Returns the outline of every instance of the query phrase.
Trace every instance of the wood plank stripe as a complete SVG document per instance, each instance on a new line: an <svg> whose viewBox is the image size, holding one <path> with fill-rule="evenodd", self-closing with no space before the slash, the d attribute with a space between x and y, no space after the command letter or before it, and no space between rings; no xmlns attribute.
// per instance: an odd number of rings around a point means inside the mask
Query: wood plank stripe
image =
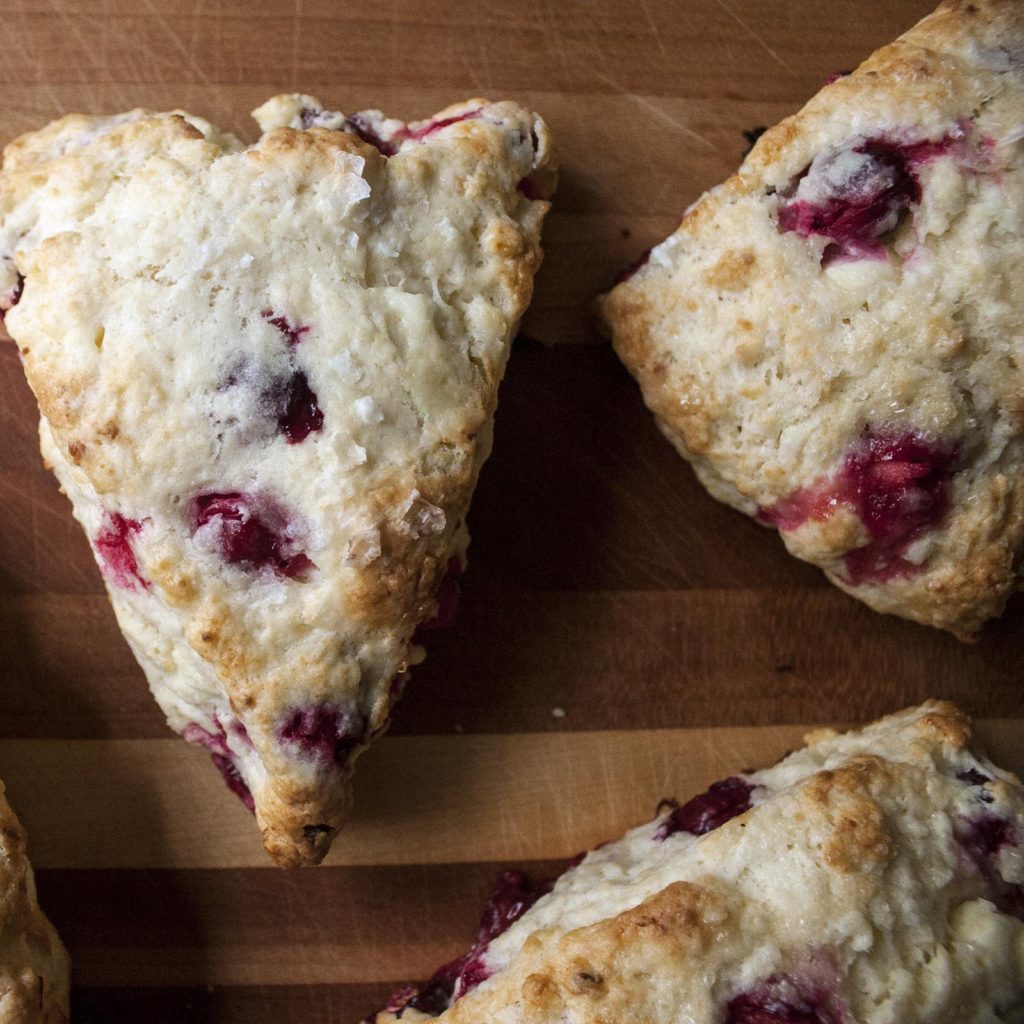
<svg viewBox="0 0 1024 1024"><path fill-rule="evenodd" d="M661 797L696 793L716 778L743 767L769 764L800 743L804 727L775 727L552 734L385 737L363 758L356 773L356 815L335 845L327 863L337 865L458 863L550 859L572 856L647 818ZM267 866L252 819L222 785L203 752L177 740L59 741L8 740L0 743L0 775L7 783L11 800L30 832L32 859L38 868L191 868ZM1024 719L982 721L978 731L999 762L1019 771L1024 767Z"/></svg>
<svg viewBox="0 0 1024 1024"><path fill-rule="evenodd" d="M838 706L849 719L864 720L940 693L979 717L1014 717L1020 710L1019 667L1013 654L1024 641L1024 601L1018 598L1006 618L992 625L979 645L962 645L946 635L873 613L836 590L699 590L663 593L532 591L493 566L475 564L466 578L458 623L427 638L428 658L415 672L393 719L391 735L528 732L799 723L832 718ZM115 624L105 597L37 596L0 598L0 661L4 666L5 713L0 720L0 738L77 739L168 738L167 726ZM828 637L828 643L807 643L805 637ZM551 716L555 707L567 712L562 719Z"/></svg>
<svg viewBox="0 0 1024 1024"><path fill-rule="evenodd" d="M374 984L289 986L270 985L226 988L199 986L192 988L75 988L72 992L71 1018L77 1024L179 1024L183 1022L208 1022L222 1024L353 1024L383 1005L393 986L386 982Z"/></svg>
<svg viewBox="0 0 1024 1024"><path fill-rule="evenodd" d="M273 868L173 871L37 871L40 896L72 956L76 986L161 986L353 983L386 980L397 984L408 978L429 976L442 963L464 953L472 943L486 898L502 869L516 866L539 878L556 876L565 865L562 861L509 864L415 865L392 867L321 868L315 871L283 872Z"/></svg>

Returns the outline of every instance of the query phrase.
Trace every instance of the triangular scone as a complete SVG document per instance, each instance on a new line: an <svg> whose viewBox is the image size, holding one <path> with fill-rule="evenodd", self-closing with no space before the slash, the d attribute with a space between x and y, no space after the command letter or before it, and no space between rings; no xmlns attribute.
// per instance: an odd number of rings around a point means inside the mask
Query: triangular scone
<svg viewBox="0 0 1024 1024"><path fill-rule="evenodd" d="M352 759L385 725L409 666L422 654L412 641L418 625L448 613L468 539L464 521L480 466L489 452L498 384L540 260L540 231L554 177L545 122L516 104L470 100L419 124L326 112L309 96L276 97L255 113L265 134L249 149L190 114L135 111L115 118L68 117L7 147L0 183L0 235L7 328L20 347L27 376L40 404L42 447L91 541L121 626L173 728L209 748L230 787L253 807L269 854L284 865L317 862L348 813Z"/></svg>
<svg viewBox="0 0 1024 1024"><path fill-rule="evenodd" d="M1024 539L1022 460L1024 372L1024 5L1017 0L950 0L906 34L821 91L802 111L764 134L737 174L689 208L677 231L601 301L618 353L641 384L646 403L712 495L780 530L790 552L823 568L833 582L873 607L971 637L1019 585Z"/></svg>
<svg viewBox="0 0 1024 1024"><path fill-rule="evenodd" d="M26 855L26 833L5 799L3 783L0 783L0 1024L67 1024L69 1009L69 971L67 955L55 930L38 906L33 871Z"/></svg>
<svg viewBox="0 0 1024 1024"><path fill-rule="evenodd" d="M1024 794L1020 780L969 750L969 722L948 703L930 702L844 735L826 729L807 737L809 745L768 769L734 776L583 858L552 884L533 885L516 872L506 872L484 917L476 946L421 988L398 992L376 1022L412 1024L440 1015L442 1024L657 1024L983 1024L1020 1020L1024 1004Z"/></svg>

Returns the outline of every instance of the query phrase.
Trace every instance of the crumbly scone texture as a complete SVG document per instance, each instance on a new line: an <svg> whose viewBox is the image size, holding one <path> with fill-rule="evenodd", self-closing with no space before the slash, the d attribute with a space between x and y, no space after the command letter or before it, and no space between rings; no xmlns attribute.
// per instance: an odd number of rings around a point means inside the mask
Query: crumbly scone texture
<svg viewBox="0 0 1024 1024"><path fill-rule="evenodd" d="M779 528L790 552L821 567L833 582L879 611L894 613L971 638L1019 586L1024 527L1021 448L1024 417L1024 6L1016 0L949 0L910 31L819 92L801 111L764 134L735 176L706 194L686 212L678 229L599 302L617 351L638 382L662 429L714 497Z"/></svg>
<svg viewBox="0 0 1024 1024"><path fill-rule="evenodd" d="M476 985L436 1019L445 1024L582 1024L687 1021L696 1024L802 1024L959 1024L1019 1020L1024 1002L1024 791L1019 780L970 750L970 723L950 704L935 701L890 716L856 732L819 731L800 749L770 769L743 774L593 852L559 878L553 888L485 949L472 969ZM721 787L747 796L699 836L680 826L698 820L693 808L722 807ZM432 1019L412 1008L377 1015L377 1024Z"/></svg>
<svg viewBox="0 0 1024 1024"><path fill-rule="evenodd" d="M25 832L6 800L2 783L0 783L0 1024L67 1024L69 1009L69 969L67 955L56 932L38 905L33 871L27 857Z"/></svg>
<svg viewBox="0 0 1024 1024"><path fill-rule="evenodd" d="M322 859L348 810L352 760L385 725L409 665L422 655L413 632L437 612L439 586L462 567L468 538L464 521L480 467L489 452L498 385L541 258L540 231L554 177L548 131L540 117L513 103L472 100L408 125L372 111L346 118L307 96L277 96L254 113L264 134L249 148L192 114L134 111L114 117L69 116L8 145L0 178L0 303L41 410L41 445L92 544L120 624L174 730L208 747L229 785L254 807L267 851L281 865Z"/></svg>

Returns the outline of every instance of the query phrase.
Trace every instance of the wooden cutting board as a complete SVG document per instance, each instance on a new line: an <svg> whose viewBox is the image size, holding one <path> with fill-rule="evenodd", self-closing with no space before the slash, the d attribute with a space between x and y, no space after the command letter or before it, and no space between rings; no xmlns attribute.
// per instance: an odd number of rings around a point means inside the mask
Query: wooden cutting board
<svg viewBox="0 0 1024 1024"><path fill-rule="evenodd" d="M710 500L655 429L628 377L593 330L589 303L623 265L671 230L684 207L738 164L746 131L795 111L833 71L850 67L929 10L929 0L714 0L473 3L468 0L397 0L362 5L323 1L4 0L1 133L4 140L66 112L184 107L252 138L247 111L278 90L303 90L347 111L373 105L410 119L472 94L517 99L544 113L557 137L564 174L546 232L547 259L503 388L494 456L485 468L470 521L474 540L458 625L433 637L388 736L359 764L356 819L323 868L288 874L267 865L250 817L222 786L203 752L171 738L116 627L87 546L36 452L34 407L11 344L0 345L0 639L5 701L0 723L0 774L29 830L42 899L74 955L75 1022L354 1024L398 984L424 976L468 946L485 893L500 868L514 864L543 875L563 859L649 816L661 796L691 794L719 775L769 762L796 744L808 724L859 721L935 694L954 698L981 720L981 733L1002 763L1024 770L1024 728L1019 671L1024 605L1018 600L975 646L868 611L785 554L777 537Z"/></svg>

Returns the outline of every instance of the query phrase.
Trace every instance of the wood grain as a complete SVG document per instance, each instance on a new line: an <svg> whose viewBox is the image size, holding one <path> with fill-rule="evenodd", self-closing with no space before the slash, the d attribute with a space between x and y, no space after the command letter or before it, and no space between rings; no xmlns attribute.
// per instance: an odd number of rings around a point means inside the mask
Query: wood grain
<svg viewBox="0 0 1024 1024"><path fill-rule="evenodd" d="M316 1024L358 1021L400 983L418 978L466 948L493 877L508 864L549 875L563 858L647 818L661 796L691 794L719 775L774 760L812 723L860 721L936 694L953 698L982 720L978 729L998 761L1024 771L1019 653L1024 632L1022 599L973 646L867 610L785 553L777 537L711 500L655 429L631 381L594 331L592 298L641 252L669 232L687 204L734 169L746 144L742 132L793 113L833 71L850 67L929 10L932 0L742 0L584 0L506 4L464 0L384 0L373 5L322 0L5 0L0 137L6 139L66 112L186 107L252 139L248 111L279 90L302 90L349 111L369 106L416 118L473 94L518 99L544 114L556 135L563 177L544 235L547 257L503 387L494 447L471 512L472 556L456 627L433 636L387 737L359 764L356 818L324 868L290 875L267 867L251 819L221 785L203 753L171 739L114 622L87 545L37 454L34 406L12 345L0 344L0 642L5 704L0 721L0 774L28 827L42 897L74 956L75 1023Z"/></svg>

